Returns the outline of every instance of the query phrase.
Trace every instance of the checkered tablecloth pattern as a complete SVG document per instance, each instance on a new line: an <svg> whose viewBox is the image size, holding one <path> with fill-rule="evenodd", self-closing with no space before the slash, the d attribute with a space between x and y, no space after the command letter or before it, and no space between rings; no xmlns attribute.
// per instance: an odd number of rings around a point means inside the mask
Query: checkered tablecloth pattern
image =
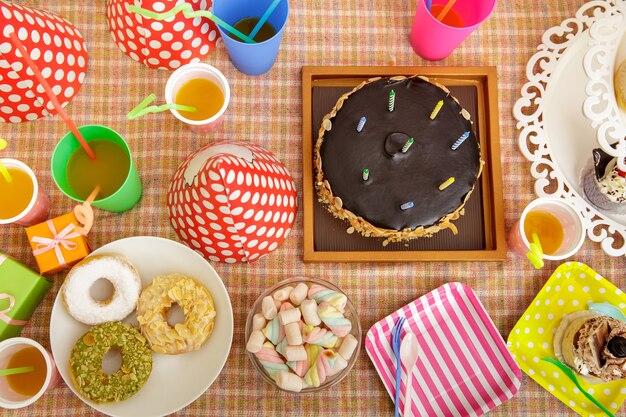
<svg viewBox="0 0 626 417"><path fill-rule="evenodd" d="M197 136L187 130L167 112L128 122L125 114L151 92L162 98L169 72L150 69L129 59L111 40L105 14L106 1L30 0L21 3L59 13L77 26L88 42L89 67L85 83L66 110L77 124L104 124L121 133L129 143L145 188L143 198L134 210L120 215L97 211L97 223L89 238L94 249L124 236L153 235L176 239L166 214L166 192L169 180L181 161L201 146L222 139L251 141L272 151L289 168L301 190L301 66L306 65L386 65L392 59L398 65L497 66L506 226L511 226L534 196L528 163L517 149L518 132L511 111L525 80L526 62L534 53L544 31L576 13L584 0L558 0L539 2L524 0L500 0L491 18L443 62L429 63L414 54L407 41L416 1L385 0L371 1L291 0L289 18L277 62L269 73L256 77L244 76L233 67L222 44L204 61L219 68L230 82L232 98L221 130L209 136ZM359 312L364 332L375 322L409 302L447 282L460 281L474 289L504 338L559 263L549 261L544 269L537 271L524 259L510 257L505 263L336 263L304 264L302 260L302 217L300 208L292 234L273 254L251 265L213 264L230 293L234 311L235 331L231 354L218 380L197 400L177 415L238 416L302 415L307 416L356 416L391 415L394 407L364 350L351 374L337 386L320 393L302 396L286 394L272 388L257 374L245 354L243 336L246 314L258 295L267 287L290 276L305 275L331 280L350 296ZM0 135L11 142L3 156L21 159L34 169L44 189L50 192L53 216L68 212L75 204L56 188L50 174L50 156L57 140L68 130L58 116L17 125L0 124ZM550 416L573 415L572 411L526 376L516 397L493 411L492 416ZM86 416L99 414L79 400L64 383L55 390L44 395L35 405L18 411L0 411L0 415L25 416ZM589 265L621 288L626 284L626 259L606 257L599 245L587 240L575 259ZM49 321L53 302L64 275L54 275L54 286L22 334L49 346ZM23 229L14 225L0 227L0 246L18 260L36 269Z"/></svg>

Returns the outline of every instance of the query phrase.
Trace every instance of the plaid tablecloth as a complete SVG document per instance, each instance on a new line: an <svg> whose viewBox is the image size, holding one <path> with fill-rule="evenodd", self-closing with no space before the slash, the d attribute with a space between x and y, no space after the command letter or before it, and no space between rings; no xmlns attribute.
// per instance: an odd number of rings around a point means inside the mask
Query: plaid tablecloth
<svg viewBox="0 0 626 417"><path fill-rule="evenodd" d="M413 53L408 38L416 1L385 0L371 1L291 0L290 15L277 61L270 73L257 77L245 76L233 67L222 44L205 61L221 69L230 82L232 98L222 129L209 136L194 135L167 113L152 115L130 122L125 117L130 108L152 92L161 97L170 72L152 70L129 59L112 41L105 15L106 1L30 0L23 3L59 13L75 24L86 38L90 59L86 82L66 110L78 125L94 123L108 125L122 134L130 145L144 185L144 196L135 210L119 215L98 211L97 223L89 238L94 248L127 236L152 235L176 239L166 215L166 192L169 180L182 159L200 147L220 139L249 140L272 151L289 169L301 189L301 66L306 65L386 65L391 58L398 65L497 65L498 77L505 213L507 228L519 217L524 206L534 198L528 163L517 149L518 134L511 111L525 80L526 63L535 51L545 30L574 15L584 0L556 0L550 1L500 0L492 17L444 62L428 63ZM550 261L543 270L534 270L526 260L512 257L501 263L335 263L304 264L302 260L302 219L301 208L292 234L273 254L251 265L213 264L228 289L233 303L235 335L230 356L217 381L197 400L177 415L243 416L286 415L326 416L391 415L394 407L364 350L351 374L336 387L320 393L302 396L288 395L272 388L257 374L245 354L243 335L246 312L263 289L285 278L299 274L320 277L334 282L351 297L359 311L364 331L381 318L414 299L449 281L461 281L475 290L504 338L558 264ZM51 153L57 140L68 130L59 116L17 125L0 124L0 136L10 140L10 148L2 156L21 159L34 169L41 183L51 196L52 216L68 212L75 204L54 186L49 169ZM491 416L534 416L575 415L572 411L526 376L516 398L494 410ZM83 416L99 414L79 400L64 383L55 390L44 395L35 405L13 412L3 410L0 414L19 416ZM586 263L624 289L626 259L606 256L598 244L586 241L575 259ZM64 275L54 275L54 286L22 334L49 346L49 322L52 305ZM19 261L36 268L22 227L0 226L0 246Z"/></svg>

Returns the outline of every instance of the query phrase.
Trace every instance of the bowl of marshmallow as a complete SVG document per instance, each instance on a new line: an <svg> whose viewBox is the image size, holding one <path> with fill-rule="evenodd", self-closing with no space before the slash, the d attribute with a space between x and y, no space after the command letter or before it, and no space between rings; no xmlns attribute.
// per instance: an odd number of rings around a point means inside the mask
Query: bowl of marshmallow
<svg viewBox="0 0 626 417"><path fill-rule="evenodd" d="M255 368L266 381L284 391L299 393L316 392L334 385L346 377L356 361L361 347L361 328L357 312L348 297L338 288L325 280L303 277L298 277L285 280L270 288L260 295L254 304L248 316L245 329L246 349Z"/></svg>

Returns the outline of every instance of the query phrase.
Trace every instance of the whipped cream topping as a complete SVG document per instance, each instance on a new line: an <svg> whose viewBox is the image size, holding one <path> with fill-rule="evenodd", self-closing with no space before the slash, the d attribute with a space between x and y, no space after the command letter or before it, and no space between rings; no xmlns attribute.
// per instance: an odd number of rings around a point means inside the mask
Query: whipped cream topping
<svg viewBox="0 0 626 417"><path fill-rule="evenodd" d="M616 161L615 159L607 165L604 177L600 180L598 182L600 190L613 202L622 203L626 202L626 178L619 175L617 167Z"/></svg>

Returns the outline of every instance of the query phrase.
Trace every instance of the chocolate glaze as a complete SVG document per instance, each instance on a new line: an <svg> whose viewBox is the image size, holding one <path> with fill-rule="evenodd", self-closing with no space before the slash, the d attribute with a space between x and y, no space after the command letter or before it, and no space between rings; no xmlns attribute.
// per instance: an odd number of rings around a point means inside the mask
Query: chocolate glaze
<svg viewBox="0 0 626 417"><path fill-rule="evenodd" d="M334 195L342 199L344 208L362 217L375 226L395 230L434 225L444 216L456 210L462 204L467 193L471 191L478 175L480 164L480 149L470 123L460 113L463 108L440 87L415 77L399 81L384 79L367 84L349 97L332 120L332 129L325 133L320 151L324 175L330 184ZM465 131L471 131L470 137L454 152L449 148ZM438 100L444 100L444 105L435 119L431 121L429 117ZM395 110L388 112L388 96L391 89L395 91ZM444 190L439 192L438 186L453 175L455 182ZM409 137L414 137L414 142L406 153L401 154L401 148ZM368 119L361 133L357 132L355 127L362 115ZM411 209L401 210L400 205L410 200L415 204ZM370 169L369 181L363 181L361 174L364 168Z"/></svg>

